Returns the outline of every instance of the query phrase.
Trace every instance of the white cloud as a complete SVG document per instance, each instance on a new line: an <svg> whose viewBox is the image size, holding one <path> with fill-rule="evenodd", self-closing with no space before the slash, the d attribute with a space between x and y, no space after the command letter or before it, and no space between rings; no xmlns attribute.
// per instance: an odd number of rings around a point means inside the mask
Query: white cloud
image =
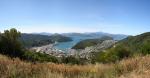
<svg viewBox="0 0 150 78"><path fill-rule="evenodd" d="M40 32L44 32L57 33L61 33L76 32L82 33L85 32L95 32L100 30L93 27L88 27L90 26L87 27L83 26L85 27L81 26L70 26L55 24L48 24L46 25L38 25L34 26L36 25L32 26L26 26L14 27L16 28L20 31L25 33Z"/></svg>

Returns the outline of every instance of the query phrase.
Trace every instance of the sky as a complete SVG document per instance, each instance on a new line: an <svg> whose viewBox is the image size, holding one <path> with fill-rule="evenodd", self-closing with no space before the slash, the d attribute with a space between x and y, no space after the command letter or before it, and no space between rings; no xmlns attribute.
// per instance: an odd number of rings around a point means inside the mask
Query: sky
<svg viewBox="0 0 150 78"><path fill-rule="evenodd" d="M61 33L76 32L80 33L87 32L105 32L115 34L119 34L136 35L141 33L148 32L150 31L150 0L0 0L0 31L3 32L3 30L9 29L11 28L15 28L24 33L42 32L57 33Z"/></svg>

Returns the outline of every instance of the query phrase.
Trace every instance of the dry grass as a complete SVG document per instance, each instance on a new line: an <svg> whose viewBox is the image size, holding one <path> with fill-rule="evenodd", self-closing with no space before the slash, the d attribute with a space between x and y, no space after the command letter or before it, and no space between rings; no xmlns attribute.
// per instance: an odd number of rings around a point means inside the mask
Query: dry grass
<svg viewBox="0 0 150 78"><path fill-rule="evenodd" d="M35 64L27 62L24 62L16 58L17 59L11 59L5 56L0 55L0 78L149 78L150 74L150 56L143 56L145 57L140 56L128 59L125 59L115 64L99 64L91 65L93 64L85 65L71 65L63 64L45 63L39 63Z"/></svg>
<svg viewBox="0 0 150 78"><path fill-rule="evenodd" d="M119 70L121 73L121 74L120 78L150 78L150 56L148 55L149 56L137 57L125 60L122 60L119 64L118 62L118 66L121 66L117 68L121 69Z"/></svg>

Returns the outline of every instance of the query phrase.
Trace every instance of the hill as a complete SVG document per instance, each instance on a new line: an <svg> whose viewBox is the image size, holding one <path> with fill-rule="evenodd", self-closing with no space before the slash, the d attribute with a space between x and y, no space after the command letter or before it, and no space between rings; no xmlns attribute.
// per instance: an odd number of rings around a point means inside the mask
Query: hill
<svg viewBox="0 0 150 78"><path fill-rule="evenodd" d="M64 42L71 41L73 40L69 37L64 36L57 34L49 36L45 35L33 34L21 34L21 36L20 40L25 47L27 47L40 46L45 45L56 42Z"/></svg>
<svg viewBox="0 0 150 78"><path fill-rule="evenodd" d="M124 58L132 57L138 55L145 55L150 54L150 32L146 32L148 33L144 33L136 36L131 36L124 39L115 44L115 46L110 49L109 49L104 52L99 52L95 54L94 58L96 61L103 62L114 62L120 60Z"/></svg>
<svg viewBox="0 0 150 78"><path fill-rule="evenodd" d="M58 34L54 34L50 36L51 41L53 42L57 41L58 42L66 42L71 41L73 40L69 37Z"/></svg>
<svg viewBox="0 0 150 78"><path fill-rule="evenodd" d="M99 44L100 44L105 40L113 40L113 38L108 36L102 36L104 37L93 39L89 39L83 40L79 42L74 46L73 45L72 49L85 49L87 47L93 46Z"/></svg>
<svg viewBox="0 0 150 78"><path fill-rule="evenodd" d="M117 46L123 46L127 48L129 48L127 49L133 52L145 52L149 51L150 54L150 32L146 32L148 33L144 33L136 36L131 36L127 38L120 41ZM146 50L148 51L145 51Z"/></svg>

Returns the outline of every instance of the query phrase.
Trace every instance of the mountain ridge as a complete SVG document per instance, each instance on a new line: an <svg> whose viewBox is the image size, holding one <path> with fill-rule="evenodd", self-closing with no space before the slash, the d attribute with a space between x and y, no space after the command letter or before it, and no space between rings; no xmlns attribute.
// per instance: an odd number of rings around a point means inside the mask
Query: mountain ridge
<svg viewBox="0 0 150 78"><path fill-rule="evenodd" d="M103 36L110 36L110 37L113 37L115 40L121 40L127 37L127 36L129 36L129 35L125 35L125 34L111 34L111 33L105 33L105 32L85 32L85 33L76 33L76 32L71 32L71 33L47 33L47 32L41 32L41 33L33 33L33 34L41 34L41 35L52 35L52 34L60 34L60 35L68 36L68 37L72 37L72 36L84 36L84 37L94 37L94 38L98 38ZM31 34L32 34L32 33Z"/></svg>
<svg viewBox="0 0 150 78"><path fill-rule="evenodd" d="M41 46L44 45L51 44L57 42L64 42L71 41L73 40L69 37L68 37L61 35L49 35L51 36L46 35L36 34L31 34L24 33L20 35L22 36L21 37L20 40L25 47Z"/></svg>

